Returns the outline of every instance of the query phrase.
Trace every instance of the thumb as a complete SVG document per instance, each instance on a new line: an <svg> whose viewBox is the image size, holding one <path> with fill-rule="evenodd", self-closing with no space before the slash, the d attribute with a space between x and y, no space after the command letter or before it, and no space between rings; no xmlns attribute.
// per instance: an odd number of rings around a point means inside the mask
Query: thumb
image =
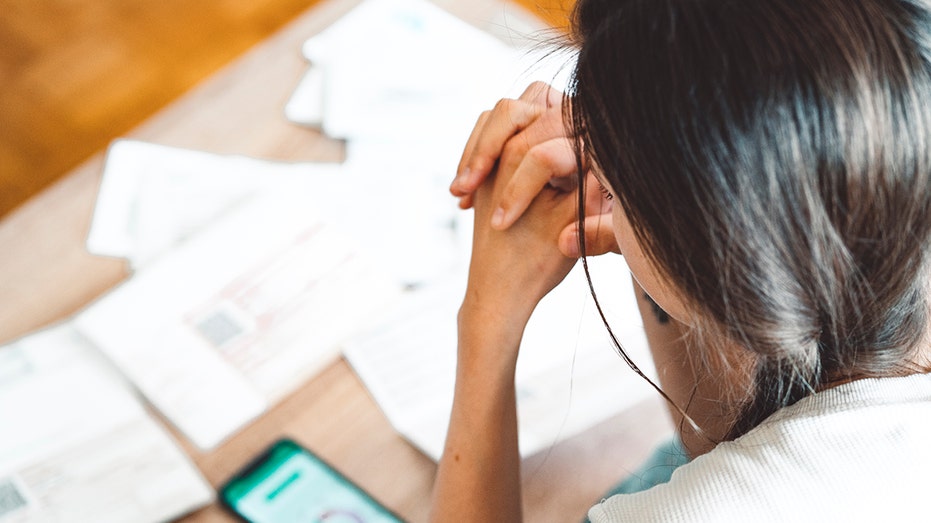
<svg viewBox="0 0 931 523"><path fill-rule="evenodd" d="M609 213L585 217L585 247L587 256L596 256L611 252L621 254L614 233L612 215ZM578 222L574 222L564 228L559 237L558 243L560 251L566 256L575 258L579 257Z"/></svg>

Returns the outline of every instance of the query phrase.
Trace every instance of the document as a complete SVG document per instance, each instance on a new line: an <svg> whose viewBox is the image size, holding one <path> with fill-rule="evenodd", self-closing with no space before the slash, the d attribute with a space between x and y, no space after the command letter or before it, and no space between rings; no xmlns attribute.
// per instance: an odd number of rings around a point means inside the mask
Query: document
<svg viewBox="0 0 931 523"><path fill-rule="evenodd" d="M471 231L467 226L472 216L458 209L457 202L449 193L448 186L458 158L457 152L439 147L420 148L403 141L355 140L346 145L346 160L340 167L341 176L329 178L329 183L320 186L307 201L324 216L339 216L332 225L350 237L357 238L362 249L371 256L405 288L414 288L444 279L469 260Z"/></svg>
<svg viewBox="0 0 931 523"><path fill-rule="evenodd" d="M285 109L288 117L305 125L321 126L328 135L347 139L346 160L340 169L344 176L334 178L326 197L313 203L330 215L341 215L338 226L359 239L405 287L411 289L441 281L469 259L469 235L463 222L472 220L469 214L460 212L448 190L465 143L479 113L491 107L501 97L518 97L532 80L541 80L564 87L573 57L544 48L511 46L524 35L513 35L514 41L506 42L468 24L426 0L365 0L330 26L304 43L303 52L311 65ZM346 202L331 195L348 195L355 212L346 214Z"/></svg>
<svg viewBox="0 0 931 523"><path fill-rule="evenodd" d="M521 455L530 456L591 427L647 398L654 390L626 365L613 347L591 299L581 266L577 266L567 278L538 305L526 330L520 350L516 381ZM408 296L394 317L348 344L344 354L396 430L428 456L438 461L442 453L453 397L457 348L456 315L464 293L465 274L458 282L434 286ZM648 376L655 376L626 266L620 256L609 256L591 260L593 281L608 319L626 352Z"/></svg>
<svg viewBox="0 0 931 523"><path fill-rule="evenodd" d="M517 97L533 80L542 80L562 89L566 83L573 57L538 46L512 46L468 24L426 0L366 0L302 46L304 55L311 63L310 71L297 88L286 111L289 117L301 123L321 126L328 135L349 140L405 137L421 143L451 140L462 148L479 112L491 107L501 97Z"/></svg>
<svg viewBox="0 0 931 523"><path fill-rule="evenodd" d="M13 523L61 521L94 523L153 522L172 519L212 502L213 491L186 456L158 423L149 416L127 385L81 335L67 323L0 347L0 521Z"/></svg>
<svg viewBox="0 0 931 523"><path fill-rule="evenodd" d="M97 255L127 258L134 268L139 268L198 232L213 221L248 201L255 192L286 184L313 184L316 179L334 176L335 164L274 162L237 155L222 155L131 140L122 139L112 142L108 151L91 227L87 240L88 251Z"/></svg>
<svg viewBox="0 0 931 523"><path fill-rule="evenodd" d="M340 343L367 327L397 297L398 285L346 238L314 214L306 193L287 187L262 192L188 242L159 259L76 317L75 326L114 363L170 421L203 450L211 449L318 372L340 354Z"/></svg>

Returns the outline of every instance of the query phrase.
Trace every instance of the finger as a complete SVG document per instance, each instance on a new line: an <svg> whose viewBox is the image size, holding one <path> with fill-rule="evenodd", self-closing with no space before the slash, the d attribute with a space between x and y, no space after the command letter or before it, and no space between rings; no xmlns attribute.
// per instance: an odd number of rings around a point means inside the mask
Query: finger
<svg viewBox="0 0 931 523"><path fill-rule="evenodd" d="M561 110L557 108L546 111L544 115L536 119L507 140L498 154L500 162L499 169L503 166L505 171L512 170L519 164L527 150L533 145L548 139L565 134ZM534 82L527 87L519 99L545 107L562 106L563 93L542 82ZM476 143L481 139L484 126L493 111L485 111L479 118L468 140L457 171L462 173L464 163L474 152ZM460 207L466 209L472 207L472 202L468 195L488 176L485 174L471 181L472 189L461 186L454 181L450 189L453 194L460 197ZM470 178L472 170L465 177Z"/></svg>
<svg viewBox="0 0 931 523"><path fill-rule="evenodd" d="M492 170L508 140L535 120L545 108L522 100L504 99L499 101L483 123L482 127L472 132L476 137L464 152L457 173L457 177L451 187L452 193L461 196L474 191Z"/></svg>
<svg viewBox="0 0 931 523"><path fill-rule="evenodd" d="M553 89L547 84L538 81L530 84L521 95L518 99L519 100L544 106L550 106L552 98L551 92L559 93L559 91ZM475 148L475 145L482 135L482 130L492 111L484 111L479 117L467 141L457 169L457 173L461 173L464 168L464 163L472 154ZM502 152L504 147L502 143Z"/></svg>
<svg viewBox="0 0 931 523"><path fill-rule="evenodd" d="M518 100L538 105L541 109L546 108L542 114L529 122L513 135L507 138L494 154L498 157L488 159L494 169L494 161L498 159L498 167L504 166L505 171L512 170L519 164L527 150L532 146L550 138L565 135L561 108L563 93L542 82L533 82L524 92ZM476 172L465 163L474 156L477 144L482 140L487 139L483 134L486 124L495 111L485 111L474 128L466 145L457 170L462 176L462 180L471 180L464 184L454 181L450 189L452 193L460 197L472 192L488 177L485 171ZM502 103L498 107L507 105Z"/></svg>
<svg viewBox="0 0 931 523"><path fill-rule="evenodd" d="M473 151L476 143L482 135L482 131L492 111L484 111L479 116L472 130L464 148L457 170L457 174L450 187L450 191L453 195L461 197L468 193L461 190L459 184L457 183L463 174L464 164L467 159L471 157Z"/></svg>
<svg viewBox="0 0 931 523"><path fill-rule="evenodd" d="M540 143L556 138L565 138L569 136L563 120L563 115L560 107L554 107L546 110L533 122L510 139L505 145L499 159L498 172L505 176L516 170L529 150ZM586 160L583 156L583 168L587 170ZM571 143L575 143L575 139L567 138Z"/></svg>
<svg viewBox="0 0 931 523"><path fill-rule="evenodd" d="M602 214L594 216L588 216L585 220L585 247L587 256L596 256L611 252L621 254L614 234L612 214ZM577 221L563 229L558 240L559 249L566 257L579 257L578 226Z"/></svg>
<svg viewBox="0 0 931 523"><path fill-rule="evenodd" d="M508 228L521 216L544 187L550 186L568 192L575 188L575 178L577 171L577 163L571 142L564 138L555 138L543 142L532 147L516 169L496 202L497 208L493 216L492 227L501 230Z"/></svg>

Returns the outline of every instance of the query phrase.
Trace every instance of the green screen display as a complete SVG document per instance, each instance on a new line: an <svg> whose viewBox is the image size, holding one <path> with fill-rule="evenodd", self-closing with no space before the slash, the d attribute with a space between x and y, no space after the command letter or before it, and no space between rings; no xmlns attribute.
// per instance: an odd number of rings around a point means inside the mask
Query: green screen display
<svg viewBox="0 0 931 523"><path fill-rule="evenodd" d="M402 521L344 477L318 458L291 441L283 440L277 443L258 461L249 466L247 470L234 478L222 490L221 495L227 505L247 520L256 523L310 523L315 522L338 523L398 523Z"/></svg>

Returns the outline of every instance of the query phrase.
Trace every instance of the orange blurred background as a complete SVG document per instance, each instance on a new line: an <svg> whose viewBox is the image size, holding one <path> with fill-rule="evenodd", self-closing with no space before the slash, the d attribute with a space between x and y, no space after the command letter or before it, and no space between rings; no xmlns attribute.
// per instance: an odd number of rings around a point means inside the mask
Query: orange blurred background
<svg viewBox="0 0 931 523"><path fill-rule="evenodd" d="M201 0L193 2L178 0L4 0L4 16L0 18L0 134L0 218L121 135L297 16L320 0ZM515 0L552 25L563 27L573 0Z"/></svg>

